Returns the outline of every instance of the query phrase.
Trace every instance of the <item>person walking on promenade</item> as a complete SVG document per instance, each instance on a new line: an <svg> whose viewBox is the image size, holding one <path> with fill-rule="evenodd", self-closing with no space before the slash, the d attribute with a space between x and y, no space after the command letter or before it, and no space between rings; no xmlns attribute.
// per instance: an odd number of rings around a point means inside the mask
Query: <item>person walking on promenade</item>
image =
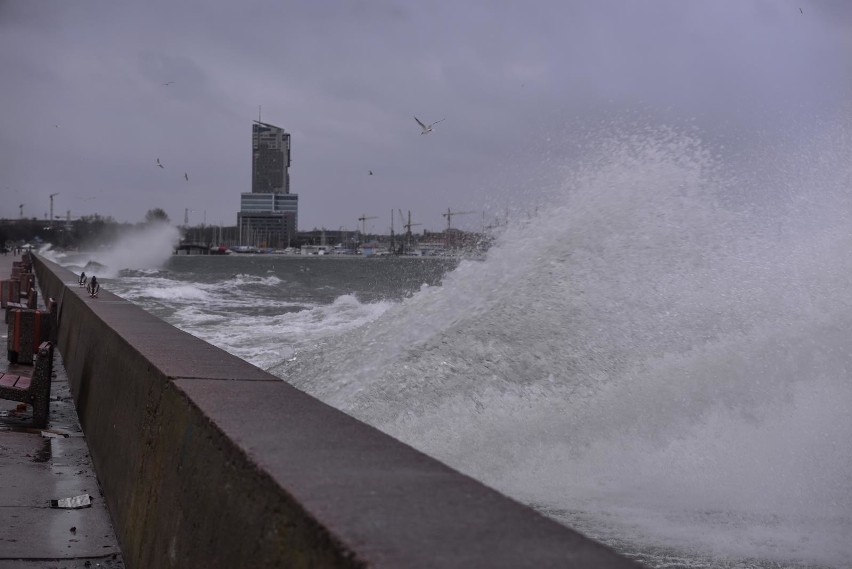
<svg viewBox="0 0 852 569"><path fill-rule="evenodd" d="M87 290L91 298L96 298L99 290L99 284L97 280L96 276L93 275L88 285Z"/></svg>

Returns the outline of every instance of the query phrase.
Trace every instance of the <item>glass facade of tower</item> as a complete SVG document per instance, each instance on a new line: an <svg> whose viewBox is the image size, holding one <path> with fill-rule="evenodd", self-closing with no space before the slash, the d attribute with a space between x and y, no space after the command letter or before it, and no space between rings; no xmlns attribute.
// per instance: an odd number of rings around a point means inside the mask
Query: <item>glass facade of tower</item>
<svg viewBox="0 0 852 569"><path fill-rule="evenodd" d="M297 230L298 208L298 194L254 193L241 193L241 209L238 215L238 225L241 245L250 245L263 248L275 248L279 249L288 246L290 240L294 238Z"/></svg>
<svg viewBox="0 0 852 569"><path fill-rule="evenodd" d="M290 139L290 135L282 128L272 125L255 121L252 127L252 193L289 193Z"/></svg>
<svg viewBox="0 0 852 569"><path fill-rule="evenodd" d="M240 244L264 248L280 249L287 246L296 235L298 215L298 195L290 193L288 168L290 164L290 135L282 128L255 120L252 126L252 181L251 192L241 193L240 208L237 221L240 237Z"/></svg>

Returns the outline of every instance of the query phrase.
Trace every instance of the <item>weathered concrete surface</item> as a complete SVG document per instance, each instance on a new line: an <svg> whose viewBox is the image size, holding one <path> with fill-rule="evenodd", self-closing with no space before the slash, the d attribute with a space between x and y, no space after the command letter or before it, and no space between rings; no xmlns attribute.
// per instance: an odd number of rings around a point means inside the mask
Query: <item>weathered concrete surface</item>
<svg viewBox="0 0 852 569"><path fill-rule="evenodd" d="M76 275L42 259L35 261L44 294L60 301L59 348L65 354L78 411L129 567L465 567L636 567L631 562L382 433L318 401L257 368L180 331L102 289L99 298L90 300L76 284Z"/></svg>
<svg viewBox="0 0 852 569"><path fill-rule="evenodd" d="M0 569L63 568L106 567L116 569L123 568L124 564L106 505L101 493L84 436L77 418L61 355L55 352L48 423L45 429L32 429L32 406L18 412L18 402L0 400ZM69 510L49 508L50 500L84 494L92 496L92 506L83 509ZM11 272L11 256L0 256L0 279ZM18 370L27 367L7 364L5 356L0 359L0 370ZM1 339L5 345L6 329L4 325Z"/></svg>
<svg viewBox="0 0 852 569"><path fill-rule="evenodd" d="M0 535L0 559L43 560L58 560L80 558L98 561L106 554L119 553L108 515L100 495L96 479L86 459L87 451L84 439L80 437L46 439L28 432L4 432L2 438L2 450L0 454L0 469L3 473L3 483L0 487L0 503L2 507L3 529ZM49 507L49 499L80 495L89 493L100 506L73 510L54 509Z"/></svg>

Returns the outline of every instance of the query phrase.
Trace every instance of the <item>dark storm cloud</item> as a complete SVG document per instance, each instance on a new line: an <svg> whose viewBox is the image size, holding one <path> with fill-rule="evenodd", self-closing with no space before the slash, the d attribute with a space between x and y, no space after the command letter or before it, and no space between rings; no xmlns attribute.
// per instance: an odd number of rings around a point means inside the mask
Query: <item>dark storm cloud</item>
<svg viewBox="0 0 852 569"><path fill-rule="evenodd" d="M0 2L0 68L3 78L3 112L0 118L0 216L16 217L18 203L25 203L25 215L43 216L51 193L58 192L55 212L98 213L136 222L149 209L162 206L174 220L182 220L185 208L193 210L190 221L234 224L240 193L250 188L250 125L262 104L263 120L285 127L293 136L292 191L301 194L300 228L353 226L362 213L389 217L389 209L408 209L430 229L442 228L445 209L480 209L490 198L505 204L514 188L539 176L542 156L565 155L578 126L632 113L674 123L689 121L708 131L741 132L765 131L849 112L852 11L846 2L729 1L725 2L405 2L294 2L202 3ZM430 122L446 117L429 136L420 136L413 115ZM376 220L378 230L390 222Z"/></svg>

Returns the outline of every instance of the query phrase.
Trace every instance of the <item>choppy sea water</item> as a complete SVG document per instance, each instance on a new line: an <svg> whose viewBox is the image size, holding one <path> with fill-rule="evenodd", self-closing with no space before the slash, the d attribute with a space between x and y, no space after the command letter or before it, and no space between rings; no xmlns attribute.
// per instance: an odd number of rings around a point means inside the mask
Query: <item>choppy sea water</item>
<svg viewBox="0 0 852 569"><path fill-rule="evenodd" d="M179 327L261 367L304 390L651 567L852 567L852 302L852 200L849 191L852 168L838 147L852 148L843 136L815 142L821 168L807 155L782 178L732 168L693 136L662 129L602 140L584 161L564 171L564 184L547 196L550 207L511 219L484 260L309 258L264 256L168 257L169 232L151 230L107 252L71 255L45 253L77 272L96 260L102 285Z"/></svg>

